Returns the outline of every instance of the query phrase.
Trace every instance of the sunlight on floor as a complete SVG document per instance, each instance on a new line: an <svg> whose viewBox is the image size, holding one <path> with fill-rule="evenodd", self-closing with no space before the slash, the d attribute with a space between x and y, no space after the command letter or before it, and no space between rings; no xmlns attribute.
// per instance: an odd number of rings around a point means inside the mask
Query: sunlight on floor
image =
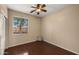
<svg viewBox="0 0 79 59"><path fill-rule="evenodd" d="M28 55L28 52L24 52L26 53L23 53L23 55Z"/></svg>

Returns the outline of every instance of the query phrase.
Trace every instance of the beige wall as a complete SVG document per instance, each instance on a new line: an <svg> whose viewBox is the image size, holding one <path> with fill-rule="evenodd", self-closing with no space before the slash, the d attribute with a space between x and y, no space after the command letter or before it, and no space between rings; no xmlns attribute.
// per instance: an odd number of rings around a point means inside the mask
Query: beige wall
<svg viewBox="0 0 79 59"><path fill-rule="evenodd" d="M48 42L56 45L63 48L73 52L79 54L79 5L72 5L74 6L67 7L62 10L59 11L55 13L50 13L52 14L48 15L43 18L42 19L42 30L41 28L42 32L42 35L44 40Z"/></svg>
<svg viewBox="0 0 79 59"><path fill-rule="evenodd" d="M8 46L9 47L11 47L17 45L23 44L34 41L39 39L40 35L40 18L35 17L30 15L19 12L11 10L9 10L9 38L8 43L9 41ZM12 17L15 16L24 17L29 19L29 22L28 33L24 34L18 34L20 35L16 34L13 34L12 31Z"/></svg>

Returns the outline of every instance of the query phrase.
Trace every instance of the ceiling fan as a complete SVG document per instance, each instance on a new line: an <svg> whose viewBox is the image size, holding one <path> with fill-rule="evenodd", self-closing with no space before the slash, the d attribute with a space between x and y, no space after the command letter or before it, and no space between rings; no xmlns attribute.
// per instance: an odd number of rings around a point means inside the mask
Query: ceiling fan
<svg viewBox="0 0 79 59"><path fill-rule="evenodd" d="M41 12L47 12L47 10L43 9L47 6L44 4L38 4L35 6L30 7L35 9L29 12L31 13L36 12L38 16L40 13Z"/></svg>

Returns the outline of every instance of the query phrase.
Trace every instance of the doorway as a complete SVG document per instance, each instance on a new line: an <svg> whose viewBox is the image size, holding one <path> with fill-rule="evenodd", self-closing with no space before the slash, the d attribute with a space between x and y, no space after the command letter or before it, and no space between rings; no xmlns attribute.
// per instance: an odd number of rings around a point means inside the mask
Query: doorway
<svg viewBox="0 0 79 59"><path fill-rule="evenodd" d="M5 19L6 21L5 17L5 15L4 17L1 13L0 16L0 55L3 55L4 54L5 46Z"/></svg>

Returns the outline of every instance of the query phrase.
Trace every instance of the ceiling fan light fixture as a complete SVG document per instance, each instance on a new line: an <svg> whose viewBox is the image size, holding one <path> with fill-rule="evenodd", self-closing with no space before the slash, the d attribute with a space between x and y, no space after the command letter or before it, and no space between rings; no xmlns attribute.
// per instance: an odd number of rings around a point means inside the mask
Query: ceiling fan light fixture
<svg viewBox="0 0 79 59"><path fill-rule="evenodd" d="M36 12L41 12L41 9L37 9Z"/></svg>
<svg viewBox="0 0 79 59"><path fill-rule="evenodd" d="M35 6L33 6L31 7L36 9L34 11L33 9L30 13L36 12L38 16L40 13L41 12L47 12L47 10L43 9L47 6L44 4L38 4Z"/></svg>

